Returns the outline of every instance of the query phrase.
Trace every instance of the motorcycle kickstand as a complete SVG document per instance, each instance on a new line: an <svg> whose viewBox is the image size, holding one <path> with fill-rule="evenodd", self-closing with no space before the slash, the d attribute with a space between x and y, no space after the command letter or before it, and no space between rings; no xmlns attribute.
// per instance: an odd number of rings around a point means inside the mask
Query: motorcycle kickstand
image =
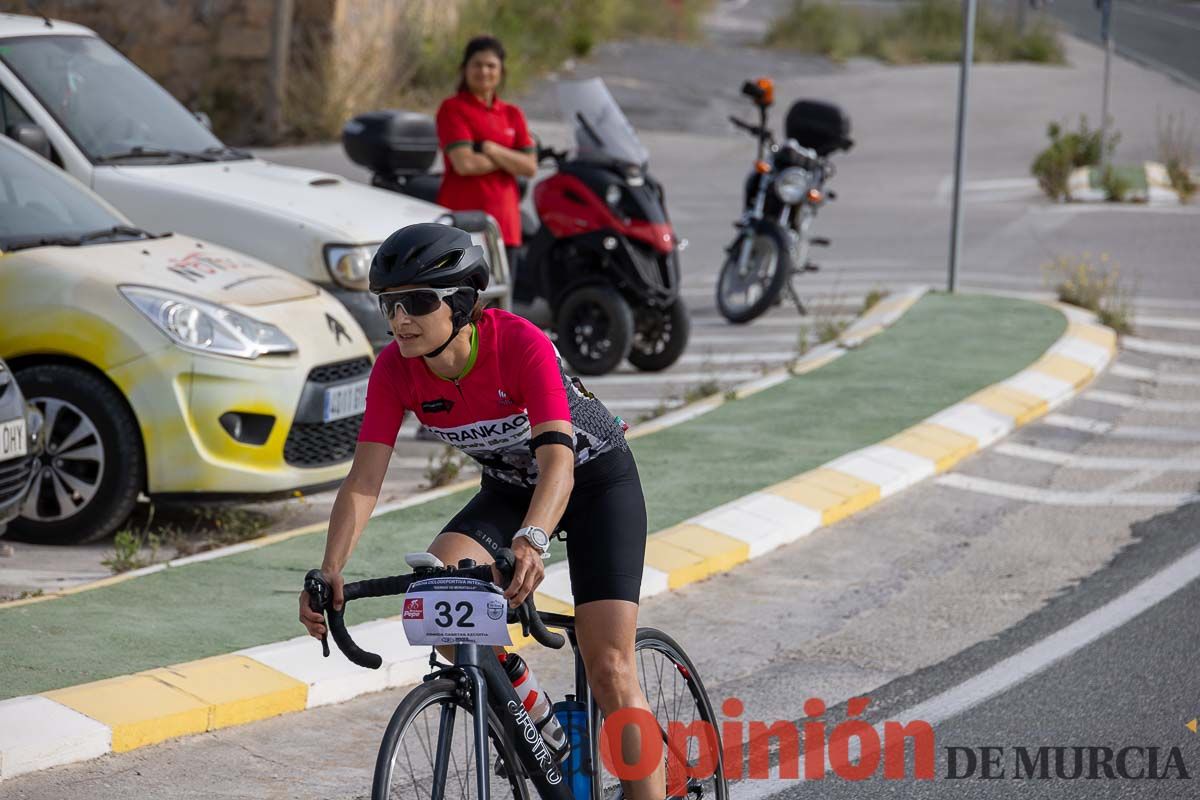
<svg viewBox="0 0 1200 800"><path fill-rule="evenodd" d="M801 300L798 293L795 290L791 279L789 278L785 285L785 289L788 295L796 306L798 313L802 316L807 316L808 312Z"/></svg>

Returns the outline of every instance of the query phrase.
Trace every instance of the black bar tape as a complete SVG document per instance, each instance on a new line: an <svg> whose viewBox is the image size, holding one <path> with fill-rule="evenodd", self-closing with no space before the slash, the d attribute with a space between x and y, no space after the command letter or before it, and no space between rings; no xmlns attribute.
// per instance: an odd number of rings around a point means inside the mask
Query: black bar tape
<svg viewBox="0 0 1200 800"><path fill-rule="evenodd" d="M559 444L564 446L575 452L573 437L560 431L546 431L532 438L530 442L530 451L536 458L536 451L540 446L548 444Z"/></svg>

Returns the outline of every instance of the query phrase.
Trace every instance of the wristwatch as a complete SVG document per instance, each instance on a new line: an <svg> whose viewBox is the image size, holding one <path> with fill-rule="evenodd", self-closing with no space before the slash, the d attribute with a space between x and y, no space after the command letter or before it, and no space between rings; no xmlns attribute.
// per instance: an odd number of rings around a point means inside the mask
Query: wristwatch
<svg viewBox="0 0 1200 800"><path fill-rule="evenodd" d="M524 538L538 550L543 560L549 558L549 537L545 531L541 528L536 526L527 526L515 533L513 537L514 541L518 538Z"/></svg>
<svg viewBox="0 0 1200 800"><path fill-rule="evenodd" d="M476 140L472 142L472 150L476 153L483 153L484 140Z"/></svg>

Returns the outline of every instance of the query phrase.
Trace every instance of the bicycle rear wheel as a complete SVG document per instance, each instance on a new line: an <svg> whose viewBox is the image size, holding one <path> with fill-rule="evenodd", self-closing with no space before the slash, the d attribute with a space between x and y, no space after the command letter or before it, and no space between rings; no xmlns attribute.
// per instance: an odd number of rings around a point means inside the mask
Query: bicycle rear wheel
<svg viewBox="0 0 1200 800"><path fill-rule="evenodd" d="M417 686L405 697L392 716L381 743L374 774L371 800L408 800L433 797L433 784L441 783L443 800L466 800L477 797L476 744L474 740L472 710L464 703L455 680L440 677ZM494 712L489 708L488 717L491 762L488 777L490 799L528 800L529 796L519 761ZM436 780L439 741L445 754L444 779Z"/></svg>
<svg viewBox="0 0 1200 800"><path fill-rule="evenodd" d="M719 732L719 724L697 669L680 645L662 631L652 628L639 628L635 640L635 659L643 692L665 738L672 722L686 726L696 722L709 723L716 737L716 761L714 774L701 778L687 778L672 773L682 764L696 766L700 761L702 743L697 738L688 738L685 751L676 752L673 759L667 752L670 742L664 741L664 757L667 762L668 797L692 800L728 800L729 796ZM597 734L592 747L592 761L597 767L593 793L597 800L623 800L624 796L620 783L602 764L599 749L599 723L596 725ZM685 783L686 793L671 792L671 786Z"/></svg>

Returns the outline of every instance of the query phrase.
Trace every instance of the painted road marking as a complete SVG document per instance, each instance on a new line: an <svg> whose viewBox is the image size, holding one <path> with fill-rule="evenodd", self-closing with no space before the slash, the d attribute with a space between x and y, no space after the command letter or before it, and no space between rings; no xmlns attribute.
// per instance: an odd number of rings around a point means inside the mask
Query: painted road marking
<svg viewBox="0 0 1200 800"><path fill-rule="evenodd" d="M890 720L902 724L918 720L937 726L1021 684L1053 665L1120 628L1189 585L1200 576L1200 548L1196 548L1164 569L1141 582L1128 591L1031 646L997 663L980 673L906 710L890 715ZM745 781L731 785L731 796L739 800L762 800L795 785L797 781L776 779ZM858 760L858 738L852 740L849 755L852 761ZM881 741L884 736L884 722L874 726Z"/></svg>
<svg viewBox="0 0 1200 800"><path fill-rule="evenodd" d="M1046 424L1089 433L1110 435L1116 438L1141 439L1178 443L1200 442L1200 430L1163 426L1115 425L1111 422L1083 417L1056 414L1048 414L1042 421Z"/></svg>
<svg viewBox="0 0 1200 800"><path fill-rule="evenodd" d="M1134 327L1148 327L1200 331L1200 321L1193 318L1180 318L1145 315L1136 315L1133 321Z"/></svg>
<svg viewBox="0 0 1200 800"><path fill-rule="evenodd" d="M1114 376L1129 379L1156 383L1164 385L1187 386L1200 386L1200 375L1192 375L1162 372L1150 369L1118 363L1110 368L1109 372Z"/></svg>
<svg viewBox="0 0 1200 800"><path fill-rule="evenodd" d="M1200 402L1175 401L1146 398L1130 394L1105 390L1090 390L1081 395L1081 399L1128 408L1136 408L1151 411L1186 413L1200 412Z"/></svg>
<svg viewBox="0 0 1200 800"><path fill-rule="evenodd" d="M1200 346L1166 341L1146 339L1138 337L1127 336L1122 339L1122 347L1130 351L1177 358L1200 360Z"/></svg>
<svg viewBox="0 0 1200 800"><path fill-rule="evenodd" d="M1003 455L1078 469L1105 471L1134 471L1160 468L1166 466L1172 471L1200 471L1200 458L1185 458L1175 459L1097 456L1071 453L1058 450L1014 443L1002 443L993 448L995 452Z"/></svg>
<svg viewBox="0 0 1200 800"><path fill-rule="evenodd" d="M999 497L1033 503L1070 507L1159 507L1174 508L1200 500L1200 493L1190 492L1114 492L1109 490L1087 491L1052 490L1004 482L983 478L953 473L935 479L938 485Z"/></svg>
<svg viewBox="0 0 1200 800"><path fill-rule="evenodd" d="M655 373L652 381L648 379L648 373L642 372L635 374L613 373L603 376L590 377L584 382L585 386L640 385L658 385L664 383L703 383L708 381L731 382L745 382L762 376L760 371L721 370L720 371L685 372L673 373L669 372Z"/></svg>

